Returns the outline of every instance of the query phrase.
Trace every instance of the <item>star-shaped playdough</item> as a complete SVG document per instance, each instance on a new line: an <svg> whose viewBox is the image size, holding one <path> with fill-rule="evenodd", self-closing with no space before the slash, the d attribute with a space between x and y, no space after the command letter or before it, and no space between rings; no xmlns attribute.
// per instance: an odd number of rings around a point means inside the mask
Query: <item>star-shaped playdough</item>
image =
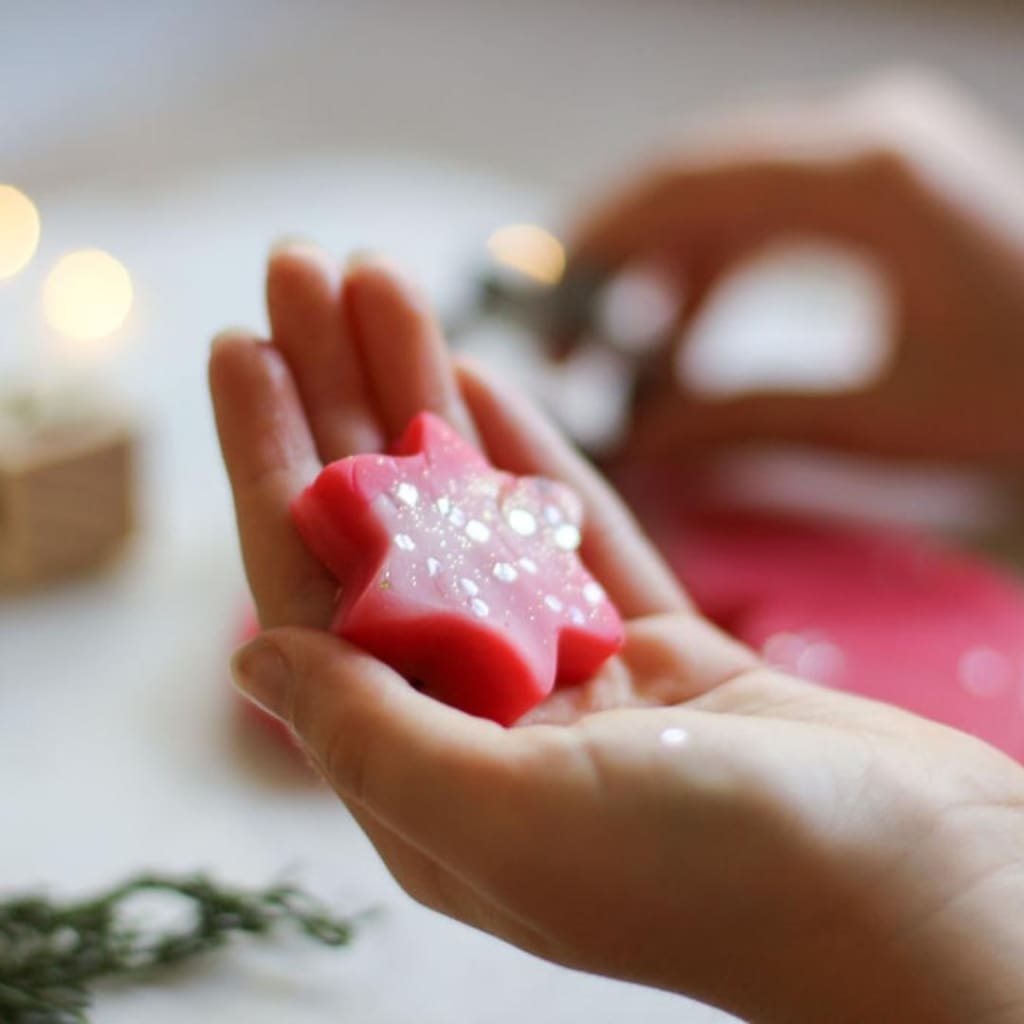
<svg viewBox="0 0 1024 1024"><path fill-rule="evenodd" d="M332 629L389 664L431 695L464 710L508 725L549 694L555 684L587 680L623 642L623 625L615 608L578 558L583 513L577 496L565 486L538 477L517 477L493 468L484 457L437 416L423 412L413 420L390 454L357 455L329 464L293 504L293 518L307 545L340 581L339 601Z"/></svg>

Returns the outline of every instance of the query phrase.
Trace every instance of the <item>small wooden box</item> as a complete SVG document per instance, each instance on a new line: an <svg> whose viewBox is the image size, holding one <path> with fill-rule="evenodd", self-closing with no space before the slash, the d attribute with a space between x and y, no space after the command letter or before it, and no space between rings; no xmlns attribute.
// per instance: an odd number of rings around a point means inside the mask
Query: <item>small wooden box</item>
<svg viewBox="0 0 1024 1024"><path fill-rule="evenodd" d="M135 520L134 471L136 442L134 432L127 420L99 411L44 408L42 403L22 397L0 400L0 585L22 586L84 572L108 560L132 532Z"/></svg>

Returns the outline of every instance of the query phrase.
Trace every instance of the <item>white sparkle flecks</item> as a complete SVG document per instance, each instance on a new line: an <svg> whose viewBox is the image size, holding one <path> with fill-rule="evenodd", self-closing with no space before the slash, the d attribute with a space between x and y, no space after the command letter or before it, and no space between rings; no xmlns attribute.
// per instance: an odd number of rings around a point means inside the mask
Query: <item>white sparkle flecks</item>
<svg viewBox="0 0 1024 1024"><path fill-rule="evenodd" d="M689 738L687 731L679 727L669 727L661 731L659 738L659 742L664 746L670 748L677 748L685 745Z"/></svg>
<svg viewBox="0 0 1024 1024"><path fill-rule="evenodd" d="M579 547L581 540L581 535L579 529L572 524L564 523L556 528L554 532L554 539L556 546L565 551L572 551Z"/></svg>
<svg viewBox="0 0 1024 1024"><path fill-rule="evenodd" d="M497 562L493 567L492 572L495 578L500 581L509 583L515 581L518 576L518 572L514 566L506 562Z"/></svg>
<svg viewBox="0 0 1024 1024"><path fill-rule="evenodd" d="M489 528L482 522L473 518L467 524L465 528L466 535L472 540L478 543L484 543L490 538L491 532Z"/></svg>
<svg viewBox="0 0 1024 1024"><path fill-rule="evenodd" d="M516 533L522 536L531 536L537 531L537 523L536 519L532 513L522 508L514 508L507 511L506 518L509 525Z"/></svg>
<svg viewBox="0 0 1024 1024"><path fill-rule="evenodd" d="M395 497L402 503L411 508L416 506L419 500L419 491L415 485L407 481L400 482L395 490Z"/></svg>
<svg viewBox="0 0 1024 1024"><path fill-rule="evenodd" d="M389 496L401 515L406 508L417 518L424 508L433 520L437 550L431 556L422 550L423 560L418 563L420 573L439 582L451 573L451 581L474 617L481 619L495 615L494 601L502 602L517 592L511 584L524 585L524 577L541 578L541 560L524 555L517 557L506 550L495 549L487 567L481 566L482 576L472 569L471 545L484 546L484 553L500 538L502 525L523 538L534 538L546 548L571 553L579 548L582 538L576 515L555 490L542 488L536 496L524 495L504 506L497 503L501 491L496 484L485 487L483 481L475 481L464 501L449 493L434 495L417 483L402 479L392 485ZM556 615L566 625L585 630L596 609L607 597L599 583L587 579L579 581L572 592L533 590L530 603L539 601L541 613ZM415 532L393 533L393 544L404 553L436 546L415 540ZM537 614L535 603L528 617L532 621Z"/></svg>

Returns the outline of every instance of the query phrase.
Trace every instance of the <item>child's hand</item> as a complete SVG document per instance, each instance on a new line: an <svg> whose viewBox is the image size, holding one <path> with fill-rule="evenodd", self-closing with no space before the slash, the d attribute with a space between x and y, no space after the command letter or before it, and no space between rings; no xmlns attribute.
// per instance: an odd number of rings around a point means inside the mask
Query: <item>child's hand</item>
<svg viewBox="0 0 1024 1024"><path fill-rule="evenodd" d="M759 1020L1011 1021L1024 1011L1018 971L1024 916L1024 771L986 745L901 712L774 674L695 614L618 499L535 411L472 371L454 375L432 317L384 265L369 262L350 272L339 288L319 255L294 249L275 254L269 272L272 343L237 334L220 339L211 358L211 384L253 593L267 632L237 656L237 679L253 698L286 720L407 891L425 904L559 963L685 992ZM508 730L431 701L378 661L318 629L330 618L335 585L304 550L288 519L288 503L327 460L383 445L424 407L437 412L480 442L501 468L556 477L575 487L587 506L583 557L628 620L626 646L587 687L558 694L525 725Z"/></svg>

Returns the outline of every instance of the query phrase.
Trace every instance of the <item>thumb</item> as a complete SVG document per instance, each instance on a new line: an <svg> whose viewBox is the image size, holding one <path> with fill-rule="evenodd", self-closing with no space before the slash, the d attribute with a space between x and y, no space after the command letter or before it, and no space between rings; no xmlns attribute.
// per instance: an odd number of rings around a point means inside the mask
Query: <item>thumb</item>
<svg viewBox="0 0 1024 1024"><path fill-rule="evenodd" d="M363 807L415 843L434 830L437 821L449 818L451 801L466 786L466 780L498 768L510 742L505 730L493 723L464 714L416 691L404 678L377 659L332 634L312 629L289 627L267 631L235 653L231 668L239 690L261 707L288 723L311 758L342 798Z"/></svg>
<svg viewBox="0 0 1024 1024"><path fill-rule="evenodd" d="M312 746L314 754L323 745L321 733L326 711L330 712L333 721L338 714L365 716L373 705L380 701L382 694L370 690L383 690L405 684L382 663L330 633L297 627L286 627L265 631L235 652L231 666L236 687L250 700L265 711L292 726L300 740Z"/></svg>

